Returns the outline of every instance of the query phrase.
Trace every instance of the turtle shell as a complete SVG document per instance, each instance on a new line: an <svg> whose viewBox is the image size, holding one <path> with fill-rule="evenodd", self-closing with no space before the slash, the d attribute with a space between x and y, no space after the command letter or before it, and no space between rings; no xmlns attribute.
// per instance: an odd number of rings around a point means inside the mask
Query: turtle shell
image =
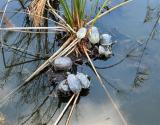
<svg viewBox="0 0 160 125"><path fill-rule="evenodd" d="M82 87L80 80L76 77L77 76L73 74L69 74L67 78L67 80L70 90L74 93L79 93L81 91Z"/></svg>
<svg viewBox="0 0 160 125"><path fill-rule="evenodd" d="M68 70L72 68L72 64L73 64L72 60L68 57L59 57L55 59L53 65L54 65L54 69L57 70Z"/></svg>

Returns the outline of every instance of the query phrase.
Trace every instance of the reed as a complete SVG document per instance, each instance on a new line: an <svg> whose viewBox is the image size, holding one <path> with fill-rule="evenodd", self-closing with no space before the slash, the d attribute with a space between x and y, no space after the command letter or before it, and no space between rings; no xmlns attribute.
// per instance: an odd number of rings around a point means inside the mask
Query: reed
<svg viewBox="0 0 160 125"><path fill-rule="evenodd" d="M72 43L76 38L77 37L75 33L74 29L78 30L80 27L88 25L93 25L97 20L105 15L121 6L122 6L132 1L133 0L126 1L119 4L109 10L105 11L104 13L100 14L102 10L102 9L107 2L108 0L105 1L96 17L93 19L85 23L85 18L81 18L84 16L85 10L86 1L84 0L80 0L80 3L84 3L79 5L79 2L73 2L76 0L74 0L71 2L71 6L69 8L68 2L64 0L60 0L60 2L64 9L66 20L61 17L51 6L49 2L49 0L47 0L47 3L54 15L58 18L59 18L61 23L67 27L67 30L70 34L70 36L68 36L68 40L66 41L64 41L64 43L57 52L56 52L33 73L25 82L29 82L31 80L43 70L53 62L55 58L61 55L62 56L66 54L62 52L62 51L67 52L72 49ZM82 48L84 42L80 40L80 41L73 45L76 46L78 47L75 47L75 51L76 49L78 50ZM73 15L76 13L81 16L77 17ZM84 56L85 52L80 51L78 51L83 53ZM81 44L77 46L78 43L83 43ZM68 9L72 7L72 10ZM67 47L68 45L69 49L68 51ZM73 26L77 26L78 27L73 27ZM63 54L60 54L61 51ZM81 8L80 10L77 8ZM79 21L79 25L77 25L78 23ZM74 22L71 21L75 20L74 21ZM72 24L69 23L73 22L72 23ZM70 20L69 22L67 21ZM72 15L71 13L72 11Z"/></svg>
<svg viewBox="0 0 160 125"><path fill-rule="evenodd" d="M43 17L46 3L46 0L33 0L32 3L31 2L29 9L30 7L30 13L32 13L32 16L29 17L31 17L33 21L33 25L37 27L40 26L42 26L43 22L44 21L42 17Z"/></svg>
<svg viewBox="0 0 160 125"><path fill-rule="evenodd" d="M101 18L112 11L132 1L132 0L125 1L121 3L102 13L102 11L106 5L109 0L105 0L101 7L99 11L93 19L89 19L85 17L89 17L85 9L87 0L71 0L70 3L66 0L59 0L63 10L64 14L59 13L50 5L50 1L48 0L33 0L31 4L30 5L30 15L33 21L33 23L35 27L26 27L26 29L30 30L31 29L37 30L38 29L49 29L54 31L63 32L64 32L69 35L67 35L67 39L59 49L47 60L27 79L26 79L24 83L15 89L5 97L2 99L1 103L3 103L8 97L14 93L23 86L27 84L35 77L41 73L46 67L50 66L53 61L58 57L63 56L65 56L74 52L78 55L82 55L86 57L91 65L93 70L97 77L105 92L111 101L116 110L120 116L125 125L127 125L127 123L118 108L118 107L110 95L103 82L95 67L93 62L89 55L89 48L87 47L87 43L88 43L85 38L79 39L76 34L79 29L83 27L87 28L88 27L90 28L86 30L88 35L90 31L90 29L97 21L97 20ZM59 23L58 21L56 27L41 27L43 23L43 18L45 7L46 6L48 6L48 11L50 11L55 17L59 19ZM75 96L74 94L71 99L66 106L58 118L55 123L55 125L58 124L64 113ZM0 28L0 30L25 30L25 28L17 27L14 27L10 28ZM75 105L76 104L74 104L72 108L66 124L68 124L73 111ZM79 95L78 93L76 100L75 98L75 103L76 103L77 100ZM64 16L65 18L62 17Z"/></svg>

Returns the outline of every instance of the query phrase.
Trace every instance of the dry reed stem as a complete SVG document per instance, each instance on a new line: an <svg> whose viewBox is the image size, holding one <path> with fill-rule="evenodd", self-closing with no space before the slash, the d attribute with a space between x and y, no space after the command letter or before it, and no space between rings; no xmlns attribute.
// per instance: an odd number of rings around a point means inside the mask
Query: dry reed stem
<svg viewBox="0 0 160 125"><path fill-rule="evenodd" d="M69 46L64 49L64 51L59 54L59 56L63 56L64 55L70 50L72 50L72 48L76 46L76 45L80 40L79 39L75 39Z"/></svg>
<svg viewBox="0 0 160 125"><path fill-rule="evenodd" d="M67 56L73 52L76 48L76 46L74 46L69 52L64 55L65 56Z"/></svg>
<svg viewBox="0 0 160 125"><path fill-rule="evenodd" d="M79 52L79 48L75 48L75 52L76 56L77 57L82 55L80 51Z"/></svg>
<svg viewBox="0 0 160 125"><path fill-rule="evenodd" d="M59 26L55 27L16 27L4 28L0 28L0 31L12 31L17 32L18 30L18 32L33 33L48 33L63 32L67 30L63 27L59 27L61 26L57 27ZM40 30L38 29L46 30L46 29L51 31L46 32L42 31L37 32L39 31L28 31L31 30Z"/></svg>
<svg viewBox="0 0 160 125"><path fill-rule="evenodd" d="M14 89L7 95L1 100L0 101L0 107L4 105L7 99L9 99L12 94L13 94L18 90L28 83L43 70L54 61L54 59L58 57L58 56L62 56L76 45L80 40L73 40L73 37L70 37L59 49L60 50L58 50L46 61L33 73L32 74L29 78L26 79L24 83ZM68 44L72 41L71 45ZM67 47L66 49L64 48Z"/></svg>
<svg viewBox="0 0 160 125"><path fill-rule="evenodd" d="M46 20L56 23L54 24L58 24L58 25L63 27L67 30L68 29L67 26L62 23L55 21L54 20L43 16L38 16L38 15L36 16L44 19L48 19ZM25 14L32 16L35 16L31 13L30 12L18 11L14 11L16 10L12 11L6 11L6 13L18 13L16 12L20 13ZM0 11L0 13L4 13L4 11Z"/></svg>
<svg viewBox="0 0 160 125"><path fill-rule="evenodd" d="M49 31L38 31L40 32L36 31L32 31L18 30L10 30L10 32L16 32L27 33L40 34L54 34L52 33L62 32L64 30L60 31L61 30L57 31L51 31L53 32Z"/></svg>
<svg viewBox="0 0 160 125"><path fill-rule="evenodd" d="M69 38L59 49L58 51L57 51L43 64L25 81L25 83L30 81L33 77L37 75L53 61L56 57L61 56L62 56L68 52L68 53L72 52L73 49L74 50L75 45L81 40L77 39L76 39L72 41L73 38ZM35 26L37 26L41 25L43 19L42 19L46 2L46 0L34 0L34 1L31 5L31 14L32 12L34 16L33 18L33 22ZM105 91L105 92L108 96L116 110L120 116L123 121L125 125L127 125L127 123L123 116L119 110L117 105L116 105L108 91L105 86L101 78L97 72L87 52L85 47L84 46L84 51L96 75ZM51 6L49 2L49 0L47 0L48 5L51 9L54 15L56 16L67 26L68 30L70 30L74 33L76 33L66 22L60 15L56 13L56 12ZM126 2L125 2L118 5L114 7L109 10L98 16L98 19L105 15L106 14L119 7L131 1L133 0L131 0ZM63 115L69 104L70 104L70 102L62 112L60 115L60 116L55 123L55 125L57 124ZM91 24L94 20L90 20L86 25L87 25ZM73 99L75 95L71 98L72 99ZM70 49L70 52L67 51L69 51ZM48 26L47 28L49 28Z"/></svg>
<svg viewBox="0 0 160 125"><path fill-rule="evenodd" d="M33 73L32 74L30 77L25 80L25 83L29 82L31 80L37 75L50 64L61 51L70 43L73 38L72 37L68 38L68 39L56 52L46 61Z"/></svg>
<svg viewBox="0 0 160 125"><path fill-rule="evenodd" d="M74 98L76 94L73 94L72 96L66 105L57 119L54 124L55 125L57 125L61 119L67 109Z"/></svg>
<svg viewBox="0 0 160 125"><path fill-rule="evenodd" d="M34 26L37 27L42 25L43 21L44 21L42 17L43 17L44 13L45 6L46 4L46 0L33 0L33 1L30 5L30 10L33 15L34 16L30 16L33 21Z"/></svg>
<svg viewBox="0 0 160 125"><path fill-rule="evenodd" d="M66 122L65 125L69 125L69 122L70 120L74 109L77 101L80 94L81 93L78 93L75 99L69 114Z"/></svg>
<svg viewBox="0 0 160 125"><path fill-rule="evenodd" d="M124 117L120 111L117 105L112 98L109 92L105 86L100 76L96 70L96 69L92 61L87 52L87 49L84 47L83 46L85 54L87 57L96 75L98 79L104 90L106 94L109 98L114 107L122 120L124 124L124 125L128 125L128 124Z"/></svg>
<svg viewBox="0 0 160 125"><path fill-rule="evenodd" d="M25 83L29 82L31 80L36 76L49 65L53 62L55 58L65 55L70 49L71 51L73 47L79 42L80 42L80 39L77 38L71 42L71 40L74 38L70 37L59 49L60 50L58 50L45 62L33 73L32 74L30 77L25 80Z"/></svg>
<svg viewBox="0 0 160 125"><path fill-rule="evenodd" d="M60 48L60 49L55 52L50 58L37 69L29 78L25 80L25 83L29 82L31 80L36 76L49 65L55 60L55 58L62 56L67 53L71 48L72 50L72 46L73 48L80 40L77 39L73 40L73 42L72 43L68 45L68 44L72 39L73 38L69 38Z"/></svg>
<svg viewBox="0 0 160 125"><path fill-rule="evenodd" d="M61 29L65 30L64 27L56 26L54 27L14 27L4 28L0 28L0 30L32 30L43 29L46 30L44 29L53 30L57 30Z"/></svg>
<svg viewBox="0 0 160 125"><path fill-rule="evenodd" d="M50 4L49 0L47 0L47 2L48 6L52 9L51 10L55 16L61 20L68 28L68 30L70 30L74 33L75 33L77 32L73 30L70 25L68 25L66 21L60 16Z"/></svg>
<svg viewBox="0 0 160 125"><path fill-rule="evenodd" d="M4 9L0 23L0 27L2 27L2 24L4 19L5 13L7 9L8 5L10 1L11 0L7 0L7 2L4 8ZM1 39L0 43L1 41L1 48L3 48L3 32L0 33Z"/></svg>

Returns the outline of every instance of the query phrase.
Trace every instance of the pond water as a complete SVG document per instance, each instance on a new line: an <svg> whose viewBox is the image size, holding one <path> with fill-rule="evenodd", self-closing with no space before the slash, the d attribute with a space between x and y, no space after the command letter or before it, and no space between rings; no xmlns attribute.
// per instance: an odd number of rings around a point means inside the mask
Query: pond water
<svg viewBox="0 0 160 125"><path fill-rule="evenodd" d="M160 107L159 109L160 101L160 87L159 83L160 79L159 75L160 67L160 18L160 0L132 0L134 1L112 12L99 20L95 25L100 28L100 33L110 33L117 42L113 47L114 56L107 60L95 60L94 63L98 71L106 82L105 85L109 91L113 99L118 106L125 119L129 125L160 125ZM26 78L41 64L42 64L47 57L53 53L56 45L56 36L52 34L47 35L43 34L40 35L15 32L4 32L1 37L1 41L3 40L4 44L4 48L0 53L0 101L9 93L19 85L23 83ZM48 80L48 73L44 73L38 77L17 92L4 104L0 104L0 124L7 125L40 125L53 124L56 119L66 104L66 100L59 100L54 94ZM91 87L89 91L86 95L80 97L75 109L71 120L71 124L76 125L86 125L90 124L95 125L123 125L123 121L115 109L110 100L99 83L95 75L91 69L85 64L77 68L81 71L91 76ZM30 26L25 15L21 13L14 12L21 10L23 13L21 5L17 0L13 0L8 4L7 13L6 15L15 26ZM0 10L4 10L4 6L7 0L0 0ZM68 110L59 124L63 125L69 112ZM89 10L91 4L87 4L87 10ZM110 6L114 5L118 2L114 2ZM50 21L48 25L53 25ZM48 46L46 49L46 41Z"/></svg>

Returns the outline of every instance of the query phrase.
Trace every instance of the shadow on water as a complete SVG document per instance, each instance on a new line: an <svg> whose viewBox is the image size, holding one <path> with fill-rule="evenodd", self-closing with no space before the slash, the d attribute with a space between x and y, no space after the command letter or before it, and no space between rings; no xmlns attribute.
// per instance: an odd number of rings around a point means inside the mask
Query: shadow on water
<svg viewBox="0 0 160 125"><path fill-rule="evenodd" d="M140 3L147 8L141 12L145 19L139 25L147 25L147 35L142 32L140 37L136 38L122 34L123 28L117 28L116 25L121 25L121 19L119 19L119 24L116 24L114 28L111 22L108 27L107 32L113 36L113 39L119 41L113 47L114 54L111 58L104 60L95 59L94 61L95 65L103 80L104 80L112 95L117 101L128 120L131 125L151 125L149 124L158 125L155 123L160 123L159 119L156 117L160 114L154 109L150 109L150 113L155 113L154 123L152 119L144 119L142 115L146 114L146 117L148 117L146 109L150 106L157 106L160 102L154 103L143 107L143 102L140 102L141 99L147 100L152 98L152 94L146 99L145 95L148 91L151 92L150 87L154 89L158 79L156 74L159 72L155 68L160 68L158 65L159 61L157 52L159 36L159 26L160 10L159 6L151 5L157 0L148 0L148 2L139 2L137 1L128 7L124 7L124 10L116 11L118 15L112 14L102 20L102 26L98 23L97 25L101 27L104 32L103 26L107 27L105 21L109 18L118 19L122 16L126 19L125 23L127 23L127 18L135 18L137 14L131 16L134 11L129 12L130 8L135 9ZM49 33L47 35L48 30L39 30L35 32L31 30L26 33L22 32L4 31L1 40L3 40L3 48L1 48L1 64L5 64L0 66L0 99L1 99L17 86L24 82L27 77L54 52L57 50L58 43L61 43L64 34L57 33L53 35ZM61 97L55 94L56 88L50 80L51 78L49 71L43 73L28 84L16 92L7 102L4 106L0 108L0 120L1 118L1 112L5 118L4 125L11 125L12 123L20 125L25 125L29 124L38 125L43 125L52 124L53 122L58 116L70 98L71 97ZM112 106L106 97L100 86L99 87L90 66L87 62L82 65L75 67L80 71L82 71L90 75L93 83L89 91L83 92L78 100L72 122L75 124L85 125L90 124L98 125L99 124L105 124L116 125L117 123L122 124L119 117L117 115ZM34 25L29 21L29 17L24 13L28 5L27 1L20 0L18 1L12 1L8 4L10 8L6 10L5 19L5 23L3 23L3 27L17 26L21 26L25 27ZM54 20L57 20L50 12L46 11L44 16L49 17ZM53 21L45 20L45 26L53 25ZM53 7L59 10L58 2L53 3ZM125 29L126 32L130 32L135 33L129 29ZM60 124L65 122L66 114ZM139 114L134 111L133 107L138 110ZM130 16L122 15L126 12ZM139 15L138 21L143 19ZM136 27L137 24L133 24L132 28ZM0 8L5 8L2 4ZM3 0L1 3L6 3ZM153 82L153 85L148 84ZM159 95L154 97L159 98ZM70 112L66 111L67 115ZM93 9L98 9L98 5L97 7ZM153 63L155 67L151 66ZM142 27L145 31L146 28ZM143 39L139 39L143 36ZM153 61L154 58L157 61Z"/></svg>

